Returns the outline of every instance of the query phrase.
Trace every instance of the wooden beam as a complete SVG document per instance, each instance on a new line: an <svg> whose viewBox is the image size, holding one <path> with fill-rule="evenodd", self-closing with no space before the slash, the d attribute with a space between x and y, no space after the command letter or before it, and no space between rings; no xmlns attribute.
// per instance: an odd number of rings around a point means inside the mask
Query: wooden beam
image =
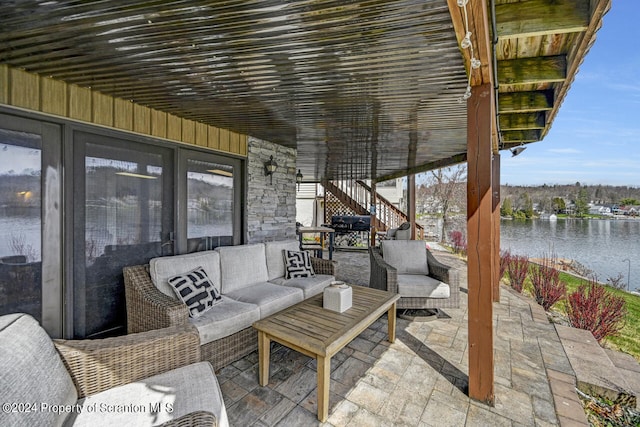
<svg viewBox="0 0 640 427"><path fill-rule="evenodd" d="M503 114L499 116L500 130L518 130L539 129L543 129L546 124L546 116L544 112L534 112L530 113L519 113Z"/></svg>
<svg viewBox="0 0 640 427"><path fill-rule="evenodd" d="M512 143L533 142L540 141L542 137L541 130L519 130L517 131L505 131L501 132L502 136L502 142L507 143Z"/></svg>
<svg viewBox="0 0 640 427"><path fill-rule="evenodd" d="M467 153L461 153L451 157L431 162L425 163L420 165L396 172L380 176L375 178L375 182L380 182L407 176L411 174L416 174L443 167L455 165L456 164L465 162L467 159Z"/></svg>
<svg viewBox="0 0 640 427"><path fill-rule="evenodd" d="M558 55L554 56L538 57L507 60L498 61L498 84L503 85L534 84L558 82L565 81L567 74L567 66L566 55Z"/></svg>
<svg viewBox="0 0 640 427"><path fill-rule="evenodd" d="M467 102L468 117L467 122L468 168L467 193L468 267L468 329L469 351L469 397L493 406L494 398L493 297L493 261L492 240L493 228L492 224L493 210L492 179L492 108L494 100L494 91L490 83L472 88L472 96Z"/></svg>
<svg viewBox="0 0 640 427"><path fill-rule="evenodd" d="M549 90L543 91L531 91L523 92L499 93L498 97L499 109L499 113L521 112L544 111L551 110L553 107L553 91Z"/></svg>
<svg viewBox="0 0 640 427"><path fill-rule="evenodd" d="M493 215L492 219L493 223L493 236L492 244L493 254L492 258L494 275L493 282L492 293L494 302L500 302L500 214L500 202L501 198L500 189L500 163L501 157L499 153L494 153L492 160L492 205Z"/></svg>
<svg viewBox="0 0 640 427"><path fill-rule="evenodd" d="M415 174L412 174L407 177L407 213L408 219L411 224L411 240L416 240L416 195L415 186L416 188Z"/></svg>
<svg viewBox="0 0 640 427"><path fill-rule="evenodd" d="M502 39L520 37L530 37L557 34L580 32L588 28L590 16L590 0L530 0L513 3L496 4L495 11L498 37Z"/></svg>
<svg viewBox="0 0 640 427"><path fill-rule="evenodd" d="M487 0L469 0L467 7L467 12L475 55L481 62L481 67L477 70L472 70L469 65L470 63L470 53L469 49L460 49L468 75L470 72L472 85L478 85L491 82L492 78L492 66L493 66L488 14ZM458 6L456 0L447 0L447 2L457 40L459 45L466 34L466 30L464 22L464 10Z"/></svg>

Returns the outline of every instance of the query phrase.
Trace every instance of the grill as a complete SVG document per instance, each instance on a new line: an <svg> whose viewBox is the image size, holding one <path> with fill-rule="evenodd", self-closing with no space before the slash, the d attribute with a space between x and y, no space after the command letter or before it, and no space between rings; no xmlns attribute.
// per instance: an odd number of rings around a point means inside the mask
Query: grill
<svg viewBox="0 0 640 427"><path fill-rule="evenodd" d="M371 217L367 215L338 215L332 216L331 223L331 227L335 229L336 234L343 234L353 232L369 232L371 225Z"/></svg>

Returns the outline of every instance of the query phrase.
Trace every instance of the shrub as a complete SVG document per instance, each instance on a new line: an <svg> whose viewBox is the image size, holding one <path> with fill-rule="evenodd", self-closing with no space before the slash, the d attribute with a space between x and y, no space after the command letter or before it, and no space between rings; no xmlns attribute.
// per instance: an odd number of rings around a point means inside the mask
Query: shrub
<svg viewBox="0 0 640 427"><path fill-rule="evenodd" d="M523 288L524 282L526 278L528 271L529 261L528 257L515 255L517 256L510 256L507 265L507 270L509 275L510 283L511 287L517 291L521 293Z"/></svg>
<svg viewBox="0 0 640 427"><path fill-rule="evenodd" d="M533 266L530 272L530 276L535 300L539 304L547 311L558 301L563 298L566 293L566 284L560 280L559 272L555 267L558 259L554 256L550 257L543 256L541 264L537 264Z"/></svg>
<svg viewBox="0 0 640 427"><path fill-rule="evenodd" d="M500 272L499 279L500 280L503 278L507 268L511 255L509 250L501 250L500 253L500 264L499 269L500 267L499 274Z"/></svg>
<svg viewBox="0 0 640 427"><path fill-rule="evenodd" d="M466 237L464 233L458 230L453 230L449 232L449 238L453 245L454 251L457 253L466 253L467 249L467 244Z"/></svg>
<svg viewBox="0 0 640 427"><path fill-rule="evenodd" d="M607 282L608 282L610 286L616 289L624 290L626 288L626 284L624 282L624 277L622 273L618 273L618 275L614 277L611 277L607 278Z"/></svg>
<svg viewBox="0 0 640 427"><path fill-rule="evenodd" d="M622 329L623 325L622 321L626 314L625 300L621 297L615 296L595 280L591 280L586 284L580 285L577 290L568 296L567 313L571 326L582 329L589 330L600 343L608 336L614 335Z"/></svg>

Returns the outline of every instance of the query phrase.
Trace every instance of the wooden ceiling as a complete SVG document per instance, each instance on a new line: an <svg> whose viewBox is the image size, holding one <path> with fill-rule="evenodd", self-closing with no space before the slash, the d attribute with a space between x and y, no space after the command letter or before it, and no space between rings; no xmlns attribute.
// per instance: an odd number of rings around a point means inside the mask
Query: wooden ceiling
<svg viewBox="0 0 640 427"><path fill-rule="evenodd" d="M190 119L239 132L298 149L298 166L307 180L358 178L388 179L466 160L466 104L460 100L467 86L469 53L458 46L465 33L462 10L455 0L395 0L391 1L307 0L290 1L256 0L205 1L189 0L126 2L103 0L88 2L73 0L43 1L0 1L0 63L92 89ZM497 81L497 149L541 140L546 135L578 68L593 41L611 0L490 0L469 0L468 8L473 42L483 66L471 73L472 85Z"/></svg>

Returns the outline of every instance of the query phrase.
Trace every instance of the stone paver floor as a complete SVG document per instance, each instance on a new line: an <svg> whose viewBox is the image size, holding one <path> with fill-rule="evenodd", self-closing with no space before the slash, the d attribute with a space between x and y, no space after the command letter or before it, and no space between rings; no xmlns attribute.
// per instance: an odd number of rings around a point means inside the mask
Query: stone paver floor
<svg viewBox="0 0 640 427"><path fill-rule="evenodd" d="M386 341L386 316L382 317L332 359L329 419L323 425L316 420L316 379L315 360L273 343L269 386L261 387L258 383L258 356L256 352L220 370L218 374L230 422L232 426L482 426L518 426L585 425L584 413L572 391L573 372L554 328L534 304L502 287L500 304L494 303L495 403L494 407L469 399L467 395L468 375L466 268L465 263L448 254L435 253L440 260L460 269L463 289L461 308L445 310L446 316L429 322L412 322L398 318L396 343L391 344ZM339 263L338 278L352 283L368 284L368 255L364 253L337 252L334 259Z"/></svg>

